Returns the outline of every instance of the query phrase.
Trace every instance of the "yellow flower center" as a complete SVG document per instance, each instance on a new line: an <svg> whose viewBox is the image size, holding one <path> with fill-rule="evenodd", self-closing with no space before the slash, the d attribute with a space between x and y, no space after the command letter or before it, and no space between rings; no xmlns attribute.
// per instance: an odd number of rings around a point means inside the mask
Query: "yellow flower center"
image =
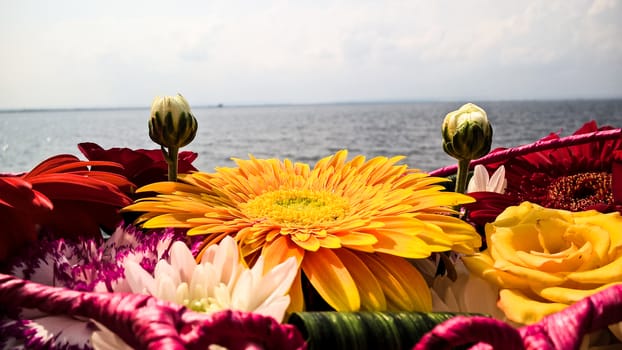
<svg viewBox="0 0 622 350"><path fill-rule="evenodd" d="M298 226L310 226L320 223L334 221L344 217L350 208L347 200L331 192L323 191L297 190L277 190L265 193L249 201L241 206L244 212L250 217L257 219L269 219L281 224L286 224Z"/></svg>
<svg viewBox="0 0 622 350"><path fill-rule="evenodd" d="M212 300L210 300L214 298L202 298L198 299L184 299L183 301L183 305L196 312L206 313L206 312L210 311L215 308L213 307L216 303Z"/></svg>
<svg viewBox="0 0 622 350"><path fill-rule="evenodd" d="M574 175L561 177L552 182L548 188L548 196L545 206L558 209L563 209L573 211L581 211L598 204L608 204L613 203L612 184L612 177L610 173L603 172L582 173Z"/></svg>

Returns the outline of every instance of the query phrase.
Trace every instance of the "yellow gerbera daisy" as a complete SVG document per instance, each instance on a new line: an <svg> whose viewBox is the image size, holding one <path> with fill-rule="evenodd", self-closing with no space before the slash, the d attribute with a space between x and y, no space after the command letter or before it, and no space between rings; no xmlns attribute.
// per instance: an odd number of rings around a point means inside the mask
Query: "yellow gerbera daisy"
<svg viewBox="0 0 622 350"><path fill-rule="evenodd" d="M144 212L137 221L145 228L175 227L188 229L188 235L206 235L206 247L228 235L234 235L246 260L252 263L262 254L266 271L293 256L298 260L299 272L291 291L292 303L290 310L301 310L303 306L301 279L302 272L323 299L337 311L374 310L407 310L431 311L431 296L422 276L405 258L426 258L433 252L453 250L468 254L481 245L481 239L470 225L455 217L452 207L473 201L470 196L444 191L439 183L445 180L397 164L403 157L379 157L367 160L360 155L347 162L347 151L343 150L321 160L311 169L307 164L267 159L235 160L238 168L218 168L215 173L197 172L179 177L184 183L168 182L155 183L141 188L140 192L158 192L158 196L141 200L123 210Z"/></svg>

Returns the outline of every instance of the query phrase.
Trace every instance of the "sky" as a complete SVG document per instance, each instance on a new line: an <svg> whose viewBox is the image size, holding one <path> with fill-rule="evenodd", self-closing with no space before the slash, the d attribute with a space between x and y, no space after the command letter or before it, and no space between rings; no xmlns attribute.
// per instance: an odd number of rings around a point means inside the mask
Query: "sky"
<svg viewBox="0 0 622 350"><path fill-rule="evenodd" d="M390 0L208 1L166 1L0 0L0 109L46 108L131 107L149 106L155 96L182 93L192 105L354 102L420 100L507 100L530 99L621 98L622 92L622 0L537 0L514 1L480 0L450 1Z"/></svg>

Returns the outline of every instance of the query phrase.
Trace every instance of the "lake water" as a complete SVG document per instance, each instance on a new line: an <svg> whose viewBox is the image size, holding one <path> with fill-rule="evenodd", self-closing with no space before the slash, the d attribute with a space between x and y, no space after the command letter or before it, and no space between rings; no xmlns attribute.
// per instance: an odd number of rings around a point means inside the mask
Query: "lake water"
<svg viewBox="0 0 622 350"><path fill-rule="evenodd" d="M232 157L247 158L249 153L259 158L276 157L312 163L341 149L349 149L350 155L361 154L367 157L405 155L404 163L415 169L431 170L456 162L441 150L440 126L446 114L460 107L464 102L424 102L417 103L298 105L209 108L192 108L200 126L196 139L183 149L197 152L199 156L194 165L201 170L209 172L220 166L233 166ZM155 149L159 147L148 137L149 108L144 109L88 110L5 111L0 113L0 173L20 172L27 171L44 159L57 154L66 153L84 158L76 148L79 142L94 142L105 148L120 147ZM529 143L554 131L560 131L566 136L593 118L600 124L622 127L622 99L604 100L474 102L486 110L494 130L494 147L509 147Z"/></svg>

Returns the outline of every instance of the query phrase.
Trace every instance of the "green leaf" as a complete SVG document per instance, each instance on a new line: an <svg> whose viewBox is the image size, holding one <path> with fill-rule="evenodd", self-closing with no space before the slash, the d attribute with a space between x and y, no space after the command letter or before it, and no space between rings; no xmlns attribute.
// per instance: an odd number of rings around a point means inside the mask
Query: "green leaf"
<svg viewBox="0 0 622 350"><path fill-rule="evenodd" d="M438 324L459 314L455 313L390 312L298 312L290 315L287 322L297 327L308 342L308 349L333 349L356 350L377 349L388 350L411 349L423 336Z"/></svg>

